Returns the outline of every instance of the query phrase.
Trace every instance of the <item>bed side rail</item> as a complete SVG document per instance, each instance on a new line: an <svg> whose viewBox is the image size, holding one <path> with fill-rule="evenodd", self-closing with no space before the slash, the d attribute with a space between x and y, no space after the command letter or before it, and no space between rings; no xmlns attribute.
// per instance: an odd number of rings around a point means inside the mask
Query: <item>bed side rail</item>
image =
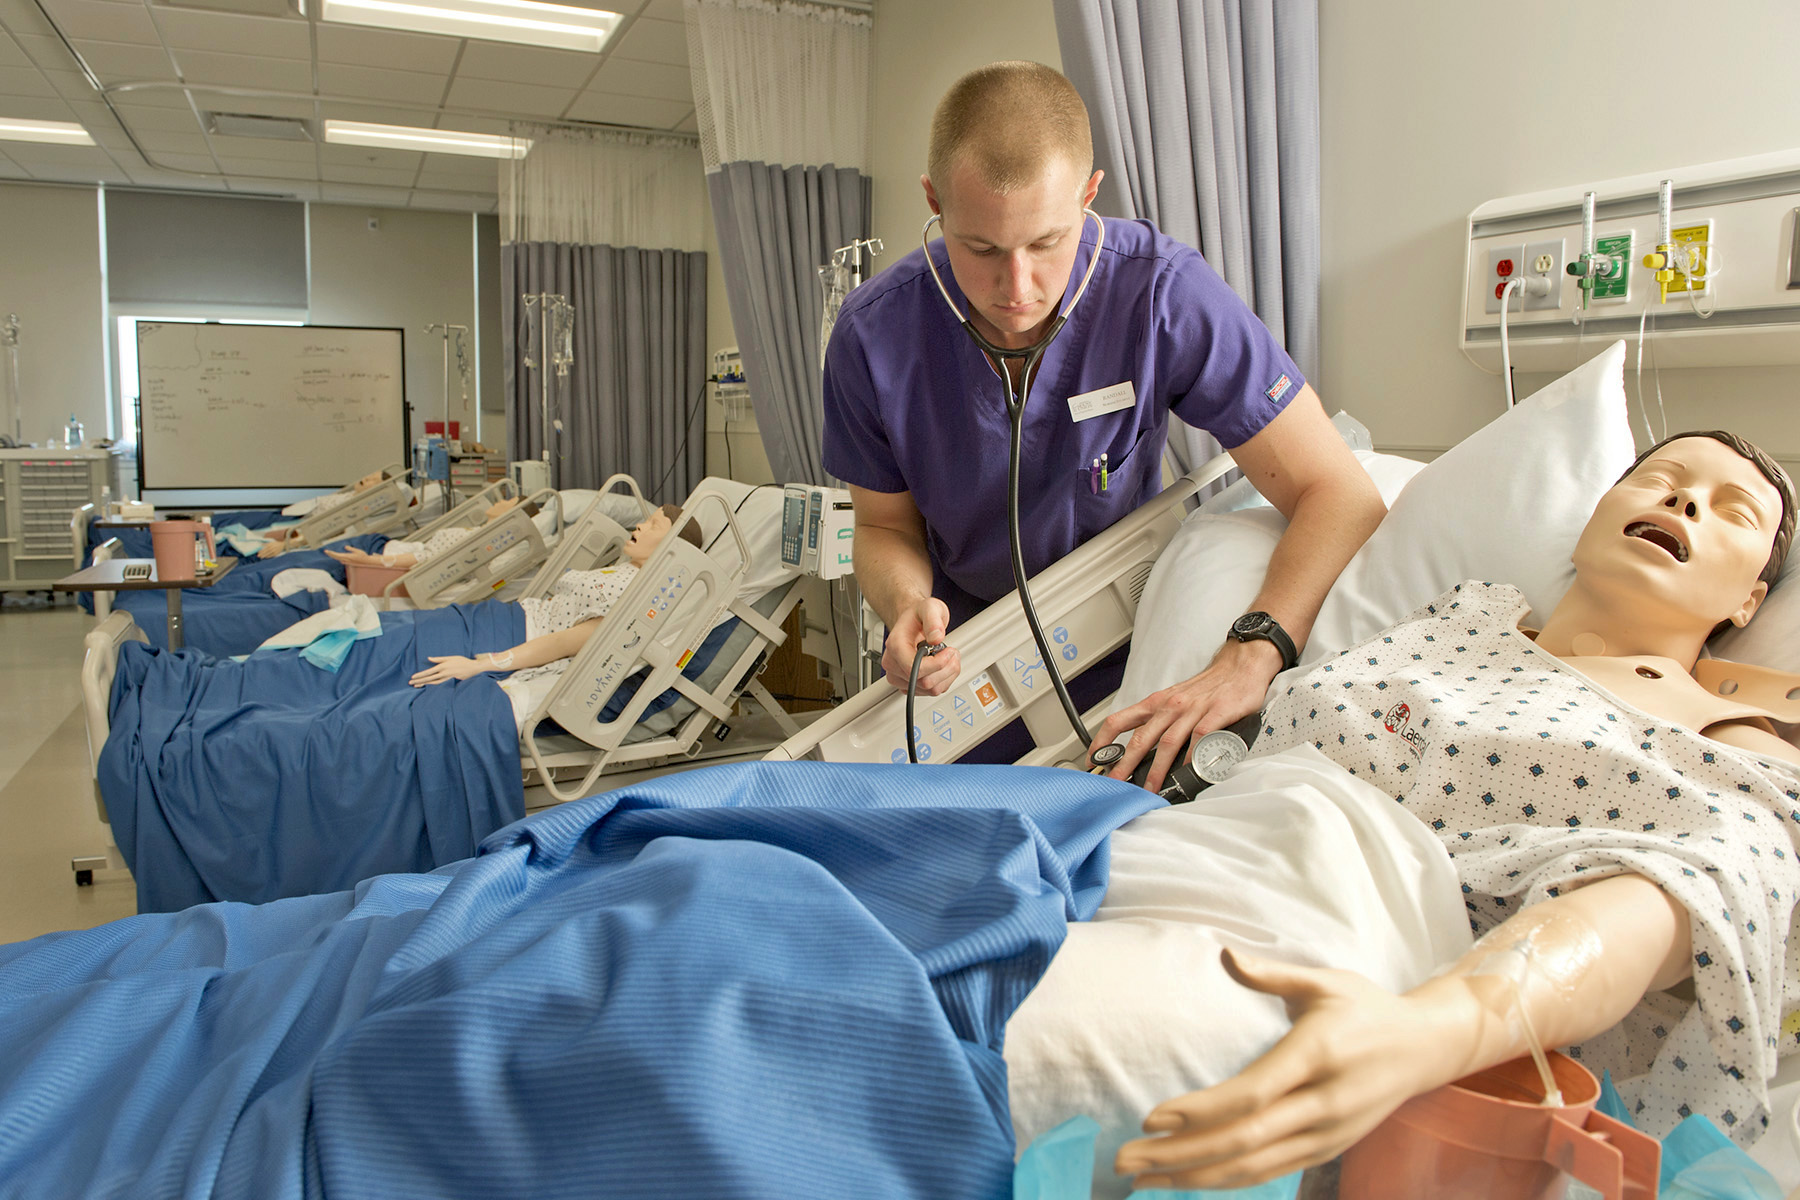
<svg viewBox="0 0 1800 1200"><path fill-rule="evenodd" d="M125 557L122 542L116 537L110 537L96 547L93 554L93 564ZM114 600L116 593L110 590L92 591L94 616L97 622L102 621L112 613Z"/></svg>
<svg viewBox="0 0 1800 1200"><path fill-rule="evenodd" d="M344 535L354 527L361 532L386 532L406 524L405 510L409 502L402 490L406 473L402 473L340 504L333 505L302 520L296 528L306 547L317 548Z"/></svg>
<svg viewBox="0 0 1800 1200"><path fill-rule="evenodd" d="M85 636L83 661L80 676L90 770L98 813L103 823L109 819L98 788L97 773L98 758L110 732L110 694L122 645L131 641L148 643L147 637L135 624L130 613L120 610L109 615Z"/></svg>
<svg viewBox="0 0 1800 1200"><path fill-rule="evenodd" d="M596 569L616 561L631 533L602 512L596 503L577 522L562 533L556 545L518 598L542 599L548 596L557 580L567 571Z"/></svg>
<svg viewBox="0 0 1800 1200"><path fill-rule="evenodd" d="M737 564L729 568L680 537L667 536L525 724L521 747L554 798L565 801L587 795L604 769L610 753L624 743L650 703L672 687L713 718L726 719L731 706L683 676L681 672L715 625L732 609L749 561L748 544L723 493L703 487L690 497L674 527L711 505L722 513L724 532L736 544ZM582 780L571 790L558 785L536 741L536 727L546 718L599 751ZM601 715L619 685L645 665L651 670L622 710L609 721Z"/></svg>
<svg viewBox="0 0 1800 1200"><path fill-rule="evenodd" d="M513 561L501 562L504 557L522 555L530 562L540 561L549 551L533 519L521 508L516 508L494 521L472 531L453 548L413 567L385 590L392 596L402 587L419 608L439 607L462 600L477 598L504 584L503 570Z"/></svg>
<svg viewBox="0 0 1800 1200"><path fill-rule="evenodd" d="M511 478L504 478L488 485L453 507L446 513L416 530L411 540L424 540L437 533L451 528L475 528L485 523L485 510L497 502L518 496L518 487Z"/></svg>
<svg viewBox="0 0 1800 1200"><path fill-rule="evenodd" d="M1130 639L1138 604L1154 563L1179 527L1199 490L1236 467L1227 453L1213 458L1031 580L1031 595L1065 678L1074 678ZM1037 745L1060 745L1072 733L1026 624L1016 592L997 601L949 634L948 641L959 649L963 670L953 689L935 698L920 697L915 706L915 733L921 762L952 762L1016 718L1022 718ZM814 760L840 762L907 762L904 694L879 680L768 754L770 760Z"/></svg>

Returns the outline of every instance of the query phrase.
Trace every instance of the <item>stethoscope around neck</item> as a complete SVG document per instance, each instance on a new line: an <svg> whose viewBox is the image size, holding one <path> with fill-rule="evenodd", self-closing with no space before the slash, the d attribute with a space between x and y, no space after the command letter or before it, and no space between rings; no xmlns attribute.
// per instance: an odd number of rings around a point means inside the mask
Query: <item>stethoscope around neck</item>
<svg viewBox="0 0 1800 1200"><path fill-rule="evenodd" d="M1093 739L1069 694L1030 597L1021 548L1019 504L1019 479L1024 412L1041 359L1083 296L1096 269L1104 243L1104 221L1090 209L1083 208L1084 218L1093 218L1097 231L1093 253L1073 297L1061 308L1043 336L1031 346L1016 349L996 345L977 330L971 317L959 310L931 256L928 239L933 224L941 225L941 215L935 214L922 226L921 239L925 262L944 301L976 345L988 356L989 364L1001 381L1011 426L1008 480L1008 525L1012 572L1021 605L1042 663L1066 716L1084 748ZM915 655L908 694L907 731L909 757L917 763L911 710L919 667L931 648L921 644ZM1103 746L1094 756L1096 765L1109 766L1123 755L1123 746ZM1004 364L1010 359L1024 360L1016 387Z"/></svg>

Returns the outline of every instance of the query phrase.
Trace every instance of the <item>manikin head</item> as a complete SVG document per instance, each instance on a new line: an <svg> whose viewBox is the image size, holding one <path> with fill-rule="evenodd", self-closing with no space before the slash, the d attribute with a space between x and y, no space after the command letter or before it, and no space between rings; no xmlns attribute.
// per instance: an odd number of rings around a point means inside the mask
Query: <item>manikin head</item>
<svg viewBox="0 0 1800 1200"><path fill-rule="evenodd" d="M353 492L360 493L368 490L378 485L384 481L386 476L384 471L379 470L370 473L359 479L353 486Z"/></svg>
<svg viewBox="0 0 1800 1200"><path fill-rule="evenodd" d="M508 497L497 501L484 511L484 520L490 522L521 506L525 509L527 516L536 516L540 510L539 506L532 502L523 500L518 497Z"/></svg>
<svg viewBox="0 0 1800 1200"><path fill-rule="evenodd" d="M1697 631L1702 639L1726 625L1743 626L1754 615L1780 571L1795 530L1794 490L1784 471L1762 451L1731 434L1695 431L1668 439L1642 454L1632 468L1601 498L1573 553L1578 587L1607 605L1620 621L1672 630Z"/></svg>
<svg viewBox="0 0 1800 1200"><path fill-rule="evenodd" d="M937 106L931 126L928 173L920 178L932 211L940 214L950 267L979 332L1001 346L1022 347L1034 343L1057 313L1075 263L1083 231L1083 211L1095 197L1102 175L1092 169L1093 151L1087 111L1073 85L1056 70L1033 62L1000 62L973 71L954 83Z"/></svg>
<svg viewBox="0 0 1800 1200"><path fill-rule="evenodd" d="M634 566L643 566L674 527L674 521L681 516L681 509L677 505L665 504L638 523L623 548L624 555ZM696 547L702 546L700 529L696 521L688 519L677 535Z"/></svg>

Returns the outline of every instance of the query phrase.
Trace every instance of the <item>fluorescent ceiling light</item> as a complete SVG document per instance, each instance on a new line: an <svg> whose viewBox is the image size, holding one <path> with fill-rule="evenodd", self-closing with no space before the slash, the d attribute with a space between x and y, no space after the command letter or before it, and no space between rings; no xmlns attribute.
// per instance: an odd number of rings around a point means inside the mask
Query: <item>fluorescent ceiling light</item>
<svg viewBox="0 0 1800 1200"><path fill-rule="evenodd" d="M592 52L600 51L622 17L618 12L525 0L324 0L320 15L326 21Z"/></svg>
<svg viewBox="0 0 1800 1200"><path fill-rule="evenodd" d="M70 122L34 120L0 117L0 139L71 145L95 145L94 140L81 124Z"/></svg>
<svg viewBox="0 0 1800 1200"><path fill-rule="evenodd" d="M324 123L324 141L331 143L507 159L523 158L532 144L530 140L508 136L366 123L327 119Z"/></svg>

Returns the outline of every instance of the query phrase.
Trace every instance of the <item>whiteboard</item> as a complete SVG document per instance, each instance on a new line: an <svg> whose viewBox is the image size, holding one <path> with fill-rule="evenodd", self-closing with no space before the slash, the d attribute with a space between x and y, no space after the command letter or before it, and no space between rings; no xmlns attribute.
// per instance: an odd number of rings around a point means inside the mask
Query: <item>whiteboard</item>
<svg viewBox="0 0 1800 1200"><path fill-rule="evenodd" d="M402 330L316 326L236 325L141 321L137 323L140 420L139 471L143 489L337 487L408 456Z"/></svg>

